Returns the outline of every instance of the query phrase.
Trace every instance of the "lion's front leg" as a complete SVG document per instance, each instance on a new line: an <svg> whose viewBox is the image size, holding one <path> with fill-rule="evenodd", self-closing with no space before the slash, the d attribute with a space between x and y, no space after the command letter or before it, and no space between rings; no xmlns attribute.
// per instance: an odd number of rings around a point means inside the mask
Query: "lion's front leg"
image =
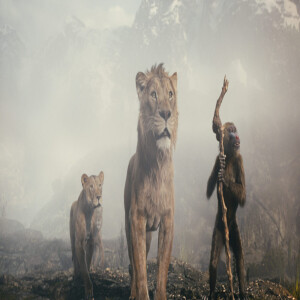
<svg viewBox="0 0 300 300"><path fill-rule="evenodd" d="M155 300L166 300L166 289L168 270L171 256L173 240L174 220L173 210L170 213L162 218L159 230L158 245L158 255L157 259L158 263L157 286L155 296Z"/></svg>
<svg viewBox="0 0 300 300"><path fill-rule="evenodd" d="M131 225L130 223L132 250L133 265L135 276L132 278L135 279L136 293L136 300L145 300L149 299L147 283L146 255L146 221L145 217L140 214L136 211L131 214ZM131 298L133 298L132 291L131 294ZM131 285L134 286L134 283Z"/></svg>
<svg viewBox="0 0 300 300"><path fill-rule="evenodd" d="M81 275L84 282L85 290L85 298L88 299L93 299L93 288L91 280L89 276L87 263L86 259L85 242L86 244L85 240L82 240L78 243L77 243L75 248Z"/></svg>
<svg viewBox="0 0 300 300"><path fill-rule="evenodd" d="M131 238L131 233L129 217L128 213L126 211L125 216L125 227L127 243L128 253L130 261L129 268L130 280L131 280L130 284L131 288L131 292L130 299L135 299L136 297L136 282L135 271L133 265L133 254Z"/></svg>
<svg viewBox="0 0 300 300"><path fill-rule="evenodd" d="M91 264L94 253L94 241L92 238L90 239L86 242L86 257L87 269L89 272L91 268Z"/></svg>

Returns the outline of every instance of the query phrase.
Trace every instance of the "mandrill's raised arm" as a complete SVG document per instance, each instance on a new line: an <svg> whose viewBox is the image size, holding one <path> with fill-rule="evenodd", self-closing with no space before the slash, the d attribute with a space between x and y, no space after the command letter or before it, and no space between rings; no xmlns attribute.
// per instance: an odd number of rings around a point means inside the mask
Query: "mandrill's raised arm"
<svg viewBox="0 0 300 300"><path fill-rule="evenodd" d="M217 181L218 177L219 165L219 157L217 156L213 169L210 176L208 180L207 187L206 195L208 200L210 198L215 188Z"/></svg>
<svg viewBox="0 0 300 300"><path fill-rule="evenodd" d="M235 158L234 162L235 176L235 180L229 180L228 184L225 184L227 187L231 192L234 198L239 204L243 207L246 201L245 177L243 164L243 160L241 155L239 155Z"/></svg>

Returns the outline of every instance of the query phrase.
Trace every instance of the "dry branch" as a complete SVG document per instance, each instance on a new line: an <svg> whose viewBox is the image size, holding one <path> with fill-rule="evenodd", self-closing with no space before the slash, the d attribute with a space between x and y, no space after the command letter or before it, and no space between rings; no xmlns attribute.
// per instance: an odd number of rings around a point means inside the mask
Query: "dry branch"
<svg viewBox="0 0 300 300"><path fill-rule="evenodd" d="M227 219L227 208L225 204L223 193L223 181L218 182L218 200L222 206L222 217L224 225L225 237L226 262L227 273L230 287L231 298L234 300L233 287L231 267L231 260L229 244L229 233ZM225 75L221 93L219 98L217 101L214 115L213 120L213 131L216 135L217 140L219 141L220 149L220 154L224 156L224 151L223 138L224 134L223 130L224 130L219 114L219 110L223 99L228 89L228 85L229 83Z"/></svg>

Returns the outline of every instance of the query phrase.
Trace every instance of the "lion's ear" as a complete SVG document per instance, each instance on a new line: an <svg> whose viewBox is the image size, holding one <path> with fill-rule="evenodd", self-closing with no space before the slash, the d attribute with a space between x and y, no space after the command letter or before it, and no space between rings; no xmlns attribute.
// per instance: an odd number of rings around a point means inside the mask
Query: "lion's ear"
<svg viewBox="0 0 300 300"><path fill-rule="evenodd" d="M137 72L136 79L136 87L139 98L140 98L141 95L146 86L147 81L147 77L144 73L140 72L138 74Z"/></svg>
<svg viewBox="0 0 300 300"><path fill-rule="evenodd" d="M84 173L81 177L81 182L83 187L84 185L87 181L88 180L88 176L85 174Z"/></svg>
<svg viewBox="0 0 300 300"><path fill-rule="evenodd" d="M176 89L177 87L177 72L176 72L170 77L173 84Z"/></svg>
<svg viewBox="0 0 300 300"><path fill-rule="evenodd" d="M100 181L103 183L104 179L104 174L102 170L99 174Z"/></svg>

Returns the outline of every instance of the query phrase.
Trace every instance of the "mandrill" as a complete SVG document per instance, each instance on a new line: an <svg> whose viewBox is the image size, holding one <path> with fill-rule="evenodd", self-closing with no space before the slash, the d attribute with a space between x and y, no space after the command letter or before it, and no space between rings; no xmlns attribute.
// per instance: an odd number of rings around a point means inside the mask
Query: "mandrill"
<svg viewBox="0 0 300 300"><path fill-rule="evenodd" d="M240 146L240 140L235 125L229 122L224 124L224 137L223 141L224 145L224 151L225 155L219 155L217 158L207 184L207 190L206 194L208 199L210 198L215 188L217 182L223 182L223 191L224 199L227 209L227 218L229 233L229 243L234 255L236 262L236 270L238 275L240 296L243 300L245 296L245 277L243 251L236 216L236 211L239 205L244 206L246 200L245 177L244 173L243 160L239 150ZM210 299L214 299L214 291L216 282L218 262L225 240L224 224L222 218L222 207L219 201L213 234L211 252L209 271L210 291Z"/></svg>

